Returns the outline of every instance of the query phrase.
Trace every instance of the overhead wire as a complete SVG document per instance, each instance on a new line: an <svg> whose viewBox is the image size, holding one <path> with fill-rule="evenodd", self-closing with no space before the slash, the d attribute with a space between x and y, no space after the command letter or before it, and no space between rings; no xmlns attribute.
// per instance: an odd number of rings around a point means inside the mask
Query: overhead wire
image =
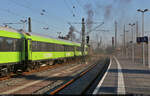
<svg viewBox="0 0 150 96"><path fill-rule="evenodd" d="M33 13L35 13L35 11L38 13L40 13L38 10L34 9L29 6L27 6L23 4L19 3L14 0L8 0L15 4L19 6L23 7L29 10ZM60 29L59 28L53 25L49 25L52 27L55 27L56 29ZM43 15L46 17L47 17L47 15ZM62 30L61 28L60 30ZM49 18L48 17L48 19L49 19Z"/></svg>
<svg viewBox="0 0 150 96"><path fill-rule="evenodd" d="M70 4L66 0L64 0L64 2L67 8L70 12L73 15L74 19L76 19L78 21L78 19L76 17L75 13L73 11L71 8L73 8L74 6L72 2L70 2ZM71 4L72 7L70 7L70 4ZM71 1L69 0L69 1ZM70 23L70 22L69 22ZM70 24L69 25L70 25ZM72 26L72 25L71 26Z"/></svg>
<svg viewBox="0 0 150 96"><path fill-rule="evenodd" d="M70 9L70 7L66 0L64 0L64 2L68 9L71 13L73 16L74 12Z"/></svg>
<svg viewBox="0 0 150 96"><path fill-rule="evenodd" d="M80 5L82 4L77 0L75 0L79 6L83 9L84 9L83 6L84 5Z"/></svg>
<svg viewBox="0 0 150 96"><path fill-rule="evenodd" d="M17 17L22 18L28 18L24 16L23 16L20 14L18 14L9 10L10 9L4 9L0 8L1 11L8 13ZM42 25L42 24L49 25L45 23L45 22L37 20L33 18L32 17L32 21L38 23ZM57 32L56 29L55 31ZM54 30L53 28L52 30Z"/></svg>

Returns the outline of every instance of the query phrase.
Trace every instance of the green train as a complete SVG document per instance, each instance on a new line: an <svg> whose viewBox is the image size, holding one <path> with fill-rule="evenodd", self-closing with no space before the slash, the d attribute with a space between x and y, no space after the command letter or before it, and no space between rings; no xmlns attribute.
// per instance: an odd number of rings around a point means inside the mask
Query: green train
<svg viewBox="0 0 150 96"><path fill-rule="evenodd" d="M80 43L72 42L65 40L58 39L47 37L49 36L43 36L30 33L20 32L14 29L5 27L0 27L0 76L7 75L12 72L17 72L18 70L25 71L30 69L39 68L41 65L46 64L54 64L54 62L59 61L64 61L70 58L80 57L82 55L81 52L81 45ZM87 52L88 46L85 45L85 55L86 55L89 53Z"/></svg>

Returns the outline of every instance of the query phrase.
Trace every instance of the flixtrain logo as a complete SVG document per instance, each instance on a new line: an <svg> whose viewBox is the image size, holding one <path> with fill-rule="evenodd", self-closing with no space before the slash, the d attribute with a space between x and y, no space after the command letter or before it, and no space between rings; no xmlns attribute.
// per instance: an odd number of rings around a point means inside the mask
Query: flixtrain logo
<svg viewBox="0 0 150 96"><path fill-rule="evenodd" d="M80 55L83 53L79 52L79 56Z"/></svg>
<svg viewBox="0 0 150 96"><path fill-rule="evenodd" d="M66 53L66 56L70 56L71 54L70 53Z"/></svg>
<svg viewBox="0 0 150 96"><path fill-rule="evenodd" d="M53 56L53 54L51 53L48 53L44 54L45 59L46 58L49 58Z"/></svg>

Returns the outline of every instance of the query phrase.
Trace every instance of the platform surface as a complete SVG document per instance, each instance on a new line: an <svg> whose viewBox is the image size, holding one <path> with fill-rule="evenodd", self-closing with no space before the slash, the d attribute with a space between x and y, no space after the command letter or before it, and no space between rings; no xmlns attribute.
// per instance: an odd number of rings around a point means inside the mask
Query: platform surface
<svg viewBox="0 0 150 96"><path fill-rule="evenodd" d="M103 80L101 80L95 89L93 93L94 94L150 94L150 69L148 67L141 64L135 64L131 62L132 61L127 58L123 57L116 56L118 57L113 56L111 62L110 66L103 77Z"/></svg>

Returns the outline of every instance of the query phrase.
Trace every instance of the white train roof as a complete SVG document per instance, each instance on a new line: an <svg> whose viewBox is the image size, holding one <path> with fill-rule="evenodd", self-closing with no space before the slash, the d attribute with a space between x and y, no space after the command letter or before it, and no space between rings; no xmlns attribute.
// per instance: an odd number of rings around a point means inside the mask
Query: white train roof
<svg viewBox="0 0 150 96"><path fill-rule="evenodd" d="M32 35L30 36L34 35L42 37L51 38L56 40L60 40L66 42L72 43L81 44L79 43L67 40L56 38L46 35L42 34L36 33L31 32L33 33L28 33Z"/></svg>
<svg viewBox="0 0 150 96"><path fill-rule="evenodd" d="M47 38L51 38L57 40L61 40L61 41L73 43L80 44L80 43L75 42L67 40L56 38L46 35L42 34L34 33L33 32L31 33L22 31L24 30L20 31L15 29L7 26L8 27L0 26L0 30L10 31L10 32L23 33L27 33L31 35L31 36L34 35Z"/></svg>

